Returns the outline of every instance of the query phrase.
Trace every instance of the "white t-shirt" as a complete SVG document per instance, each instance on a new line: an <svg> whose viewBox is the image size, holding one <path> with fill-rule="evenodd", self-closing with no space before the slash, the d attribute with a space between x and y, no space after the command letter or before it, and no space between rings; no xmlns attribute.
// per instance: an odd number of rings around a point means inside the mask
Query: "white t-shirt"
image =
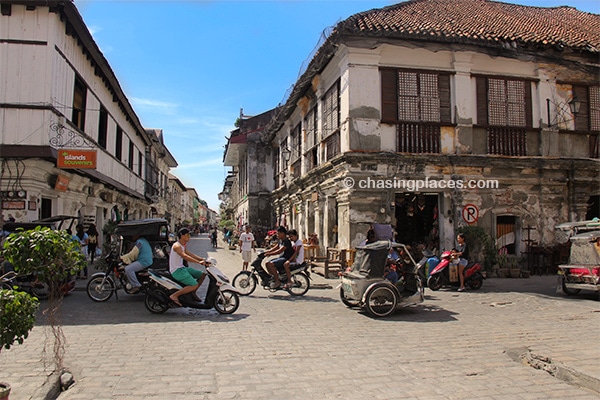
<svg viewBox="0 0 600 400"><path fill-rule="evenodd" d="M298 254L295 261L293 261L297 264L300 264L304 262L304 252L303 241L299 238L297 241L293 243L293 248L295 252L297 247L299 247Z"/></svg>
<svg viewBox="0 0 600 400"><path fill-rule="evenodd" d="M183 258L173 249L171 249L169 256L169 269L170 273L172 273L176 270L180 268L184 267L183 260ZM185 253L185 247L182 245L184 251Z"/></svg>
<svg viewBox="0 0 600 400"><path fill-rule="evenodd" d="M240 235L239 239L242 243L241 246L241 250L244 251L251 251L252 249L252 243L253 243L255 239L252 233L247 233L245 232Z"/></svg>

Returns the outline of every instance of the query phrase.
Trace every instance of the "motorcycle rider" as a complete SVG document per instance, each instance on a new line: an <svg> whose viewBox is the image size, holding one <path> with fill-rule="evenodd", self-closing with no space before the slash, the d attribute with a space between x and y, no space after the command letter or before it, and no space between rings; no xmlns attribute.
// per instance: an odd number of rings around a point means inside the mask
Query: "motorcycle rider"
<svg viewBox="0 0 600 400"><path fill-rule="evenodd" d="M468 249L465 240L465 236L462 232L457 235L457 242L458 244L452 253L454 259L458 260L458 272L460 285L457 291L461 292L465 290L464 279L464 271L468 263Z"/></svg>
<svg viewBox="0 0 600 400"><path fill-rule="evenodd" d="M184 260L190 262L206 265L206 260L192 253L185 248L191 237L190 229L183 228L178 231L178 241L173 244L169 258L169 269L173 278L185 286L176 292L170 295L170 299L179 306L182 306L179 300L179 296L189 293L195 293L205 279L205 274L201 271L184 265ZM195 295L194 296L195 301L201 301Z"/></svg>
<svg viewBox="0 0 600 400"><path fill-rule="evenodd" d="M284 268L288 278L289 283L291 280L291 275L289 267L289 262L286 266L285 262L291 260L294 253L291 241L287 237L287 231L285 227L282 226L277 229L277 237L281 243L275 248L271 249L264 253L265 257L279 254L283 255L266 263L267 271L274 277L274 281L269 285L273 289L279 288L281 286L281 282L279 278L278 270Z"/></svg>
<svg viewBox="0 0 600 400"><path fill-rule="evenodd" d="M131 294L134 294L138 292L141 285L137 278L136 273L152 265L153 259L152 249L150 244L147 239L138 235L134 235L135 244L130 252L120 257L123 262L128 265L125 268L125 273L129 282L132 286Z"/></svg>
<svg viewBox="0 0 600 400"><path fill-rule="evenodd" d="M298 265L304 263L304 249L302 240L299 237L296 229L291 229L288 233L289 238L292 243L292 247L294 252L291 258L284 262L284 267L288 273L288 280L284 288L289 289L293 284L289 273L292 265Z"/></svg>

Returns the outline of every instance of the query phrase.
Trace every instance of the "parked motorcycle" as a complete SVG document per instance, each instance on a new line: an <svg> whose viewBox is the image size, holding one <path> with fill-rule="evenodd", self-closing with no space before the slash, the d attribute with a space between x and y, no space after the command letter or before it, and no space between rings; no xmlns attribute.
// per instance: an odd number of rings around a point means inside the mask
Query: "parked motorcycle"
<svg viewBox="0 0 600 400"><path fill-rule="evenodd" d="M251 263L252 271L241 271L233 278L233 284L239 291L240 295L247 296L254 292L259 282L264 289L273 292L280 290L285 290L295 296L302 296L310 289L310 275L309 266L306 262L295 266L291 266L291 271L292 286L288 288L278 287L280 288L271 288L270 284L274 278L262 268L262 263L265 257L264 252L260 252L255 260ZM287 284L287 273L279 273L280 283Z"/></svg>
<svg viewBox="0 0 600 400"><path fill-rule="evenodd" d="M238 290L229 283L229 279L219 270L216 267L216 262L212 259L210 265L206 267L206 273L209 283L205 298L200 302L194 299L194 293L185 294L180 296L179 300L183 307L187 307L197 309L214 309L221 314L232 314L239 308L239 299ZM170 295L184 287L174 279L168 271L160 271L149 269L150 280L145 297L145 306L150 313L160 314L165 312L170 308L180 307L170 299Z"/></svg>
<svg viewBox="0 0 600 400"><path fill-rule="evenodd" d="M50 298L50 289L47 283L36 280L32 274L26 275L20 275L13 271L10 271L0 277L0 288L5 289L15 289L26 292L36 297L40 300L44 300ZM61 296L69 294L75 289L75 276L72 276L64 280L58 287L58 290Z"/></svg>
<svg viewBox="0 0 600 400"><path fill-rule="evenodd" d="M450 272L452 257L452 253L449 251L444 251L441 256L441 260L437 266L430 272L429 277L427 281L427 285L431 290L435 291L439 290L442 286L459 286L458 275L455 279L451 279ZM482 268L480 264L475 262L471 262L464 268L464 283L474 290L480 289L482 286L484 277L481 272Z"/></svg>

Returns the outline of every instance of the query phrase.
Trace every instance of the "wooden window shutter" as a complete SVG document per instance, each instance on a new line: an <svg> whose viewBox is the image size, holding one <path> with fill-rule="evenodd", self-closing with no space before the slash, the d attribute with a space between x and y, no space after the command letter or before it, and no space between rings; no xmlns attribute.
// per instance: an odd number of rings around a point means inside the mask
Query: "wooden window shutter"
<svg viewBox="0 0 600 400"><path fill-rule="evenodd" d="M526 127L530 128L533 126L532 107L532 95L531 82L529 81L525 81L525 117Z"/></svg>
<svg viewBox="0 0 600 400"><path fill-rule="evenodd" d="M581 102L579 113L575 117L575 130L580 131L589 131L589 102L588 91L586 86L577 86L573 85L573 97Z"/></svg>
<svg viewBox="0 0 600 400"><path fill-rule="evenodd" d="M440 122L445 123L452 123L451 114L451 107L450 84L450 75L438 75L438 89L440 105Z"/></svg>
<svg viewBox="0 0 600 400"><path fill-rule="evenodd" d="M487 77L476 77L476 86L477 100L476 98L477 106L477 125L485 126L489 125L488 122L488 115L487 84Z"/></svg>
<svg viewBox="0 0 600 400"><path fill-rule="evenodd" d="M391 122L395 123L398 119L398 99L397 76L397 71L388 69L382 69L381 74L382 107L382 122Z"/></svg>

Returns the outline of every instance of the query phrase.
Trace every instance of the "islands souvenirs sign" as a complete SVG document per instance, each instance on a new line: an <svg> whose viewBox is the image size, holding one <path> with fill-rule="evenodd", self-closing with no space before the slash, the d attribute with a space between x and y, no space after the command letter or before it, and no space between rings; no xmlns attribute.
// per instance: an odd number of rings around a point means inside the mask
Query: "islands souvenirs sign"
<svg viewBox="0 0 600 400"><path fill-rule="evenodd" d="M96 156L97 154L95 150L83 150L63 149L59 149L57 159L57 167L63 169L96 169Z"/></svg>

